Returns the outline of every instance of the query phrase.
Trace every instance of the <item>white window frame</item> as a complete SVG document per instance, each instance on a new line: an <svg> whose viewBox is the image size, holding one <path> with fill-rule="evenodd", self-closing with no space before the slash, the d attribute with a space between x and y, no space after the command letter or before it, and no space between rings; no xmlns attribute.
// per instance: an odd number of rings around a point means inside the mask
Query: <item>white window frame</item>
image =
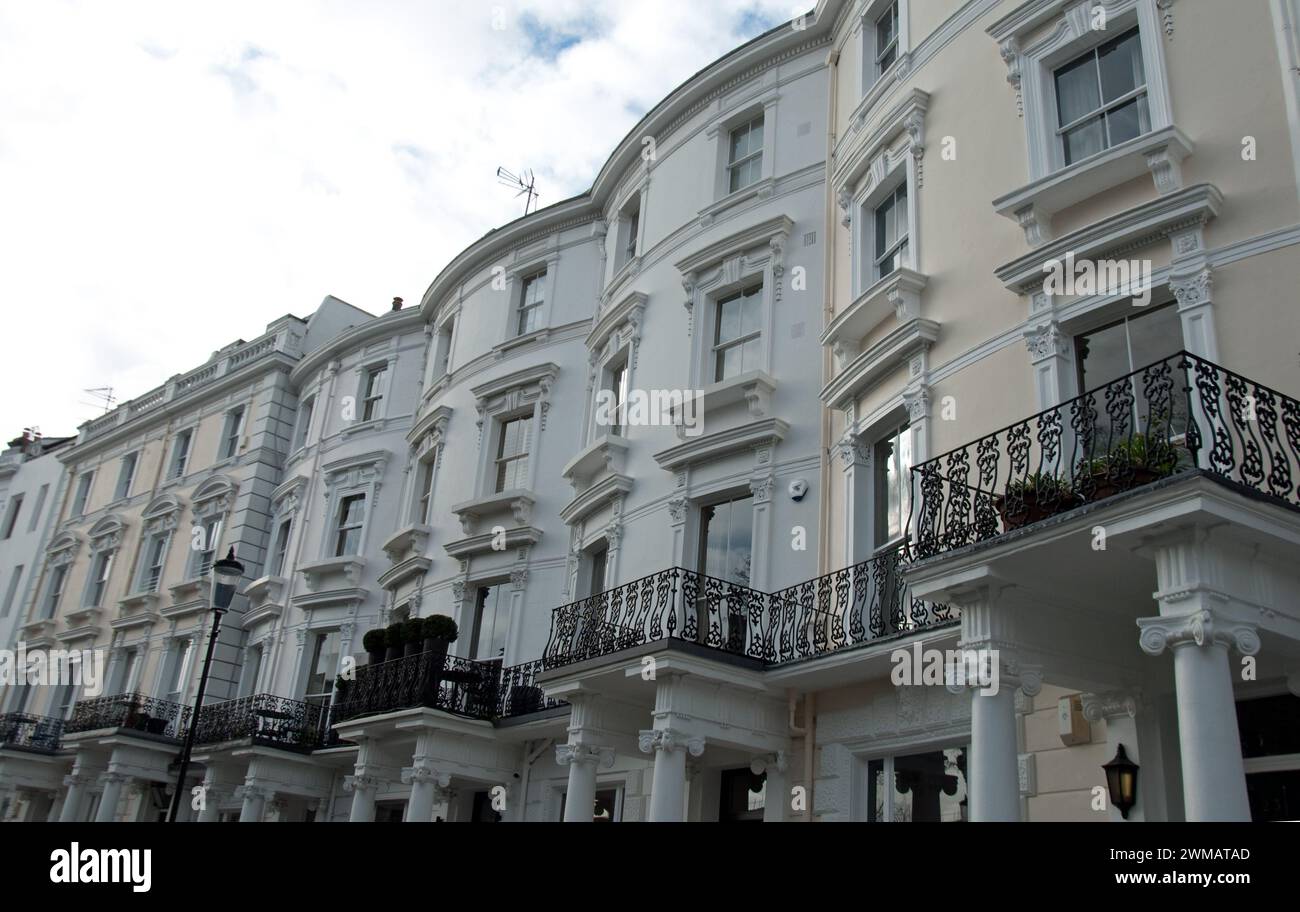
<svg viewBox="0 0 1300 912"><path fill-rule="evenodd" d="M294 433L293 451L297 452L307 446L310 438L311 428L317 397L315 393L301 399L298 411L298 415Z"/></svg>
<svg viewBox="0 0 1300 912"><path fill-rule="evenodd" d="M1065 166L1063 145L1058 139L1059 120L1055 86L1055 70L1137 25L1140 33L1151 133L1174 124L1167 65L1164 50L1165 32L1156 0L1098 0L1098 4L1061 5L1056 15L1033 30L1045 37L1022 48L1020 33L1001 37L1003 54L1012 70L1012 82L1020 82L1031 181L1072 169L1084 167L1107 151ZM1106 30L1092 30L1092 6L1101 6L1106 12Z"/></svg>
<svg viewBox="0 0 1300 912"><path fill-rule="evenodd" d="M944 752L950 750L960 750L965 753L967 761L966 783L968 814L970 797L971 746L969 736L954 738L950 737L914 745L893 744L887 752L876 752L855 755L860 792L853 815L854 819L865 823L870 822L874 809L869 806L870 788L870 763L881 760L883 767L883 778L886 784L893 782L895 772L894 763L897 758ZM888 801L882 802L883 819L873 823L895 823L892 789Z"/></svg>
<svg viewBox="0 0 1300 912"><path fill-rule="evenodd" d="M369 496L363 491L355 491L342 494L337 500L333 511L328 545L330 558L339 558L360 556L364 551L364 541L369 509L371 505ZM360 518L354 523L345 524L344 506L358 498L361 502ZM357 532L357 548L349 553L338 553L343 535L354 530Z"/></svg>
<svg viewBox="0 0 1300 912"><path fill-rule="evenodd" d="M525 490L534 490L543 439L546 430L551 391L560 368L551 362L524 369L472 389L479 418L478 454L474 490L478 497L492 497L496 495L497 459L502 421L530 415L534 418L529 470Z"/></svg>
<svg viewBox="0 0 1300 912"><path fill-rule="evenodd" d="M129 499L138 470L141 451L137 450L122 455L118 479L116 483L114 498L115 502Z"/></svg>
<svg viewBox="0 0 1300 912"><path fill-rule="evenodd" d="M513 333L515 337L529 336L546 328L547 307L549 302L548 289L550 273L548 266L523 275L519 279L519 292L515 304ZM531 305L527 300L528 293L536 287L540 299ZM530 320L535 314L537 325L525 328L524 323L526 315Z"/></svg>
<svg viewBox="0 0 1300 912"><path fill-rule="evenodd" d="M189 468L189 463L192 458L195 434L194 426L177 431L174 437L168 461L167 481L174 481L185 476ZM182 440L186 440L184 452L182 454L181 445Z"/></svg>
<svg viewBox="0 0 1300 912"><path fill-rule="evenodd" d="M204 579L217 559L221 539L224 532L224 514L214 514L202 517L195 516L195 526L201 530L203 548L192 548L188 563L186 578L190 580Z"/></svg>
<svg viewBox="0 0 1300 912"><path fill-rule="evenodd" d="M236 458L239 453L241 440L247 416L247 405L237 405L228 410L225 415L225 420L221 442L221 454L220 458L222 461Z"/></svg>
<svg viewBox="0 0 1300 912"><path fill-rule="evenodd" d="M889 74L910 64L910 0L869 0L854 28L860 33L857 37L861 58L861 94L865 96ZM892 10L896 10L897 22L896 36L892 45L895 49L894 58L888 66L882 68L879 63L884 49L878 47L877 24Z"/></svg>
<svg viewBox="0 0 1300 912"><path fill-rule="evenodd" d="M441 459L442 443L436 443L428 453L414 461L415 472L413 473L415 486L411 510L411 521L417 525L432 525L434 500L437 486L438 467Z"/></svg>
<svg viewBox="0 0 1300 912"><path fill-rule="evenodd" d="M531 490L536 474L536 445L540 429L538 417L532 409L499 416L493 421L492 446L490 452L489 483L491 488L486 493L490 495L515 490ZM502 455L507 425L521 421L530 421L530 435L528 448L523 453L508 457ZM500 475L503 463L514 463L522 459L527 459L526 484L501 487Z"/></svg>
<svg viewBox="0 0 1300 912"><path fill-rule="evenodd" d="M742 369L735 377L756 370L767 370L769 359L766 354L771 341L766 337L765 300L769 291L760 279L758 283L742 283L731 291L713 296L710 302L710 307L708 331L710 336L709 361L705 378L709 384L726 382L734 377L719 377L720 369L719 357L731 348L743 348L748 342L757 340L759 344L759 366L747 371ZM722 310L726 304L738 299L742 300L753 296L758 302L760 325L758 330L739 336L724 343L720 340Z"/></svg>
<svg viewBox="0 0 1300 912"><path fill-rule="evenodd" d="M911 155L901 155L902 161L862 191L854 204L855 216L851 224L853 240L852 252L855 298L861 295L878 283L893 277L896 273L880 276L876 254L876 212L890 197L895 197L899 188L906 185L908 226L907 251L900 268L918 271L920 232L918 228L919 202L916 190L915 161ZM901 156L890 154L889 159L893 161Z"/></svg>
<svg viewBox="0 0 1300 912"><path fill-rule="evenodd" d="M275 528L275 535L272 541L272 550L270 554L270 576L282 577L286 566L288 562L289 548L294 529L294 519L292 515L278 518Z"/></svg>
<svg viewBox="0 0 1300 912"><path fill-rule="evenodd" d="M167 689L161 698L177 704L185 705L190 679L193 675L193 660L197 644L194 636L176 637L168 654L166 675L162 683Z"/></svg>
<svg viewBox="0 0 1300 912"><path fill-rule="evenodd" d="M779 90L773 87L763 92L759 97L723 114L705 128L706 142L712 145L715 164L715 182L714 203L703 211L705 224L709 224L720 210L754 196L765 198L771 195L775 178L776 140L778 128L777 105L780 98ZM731 136L736 129L751 123L759 117L763 118L764 130L761 171L759 180L736 191L730 190L731 160L730 156Z"/></svg>
<svg viewBox="0 0 1300 912"><path fill-rule="evenodd" d="M70 567L67 562L53 565L50 578L47 582L42 602L42 618L47 619L52 619L56 617L63 597L66 593L67 583Z"/></svg>
<svg viewBox="0 0 1300 912"><path fill-rule="evenodd" d="M147 533L144 540L136 575L134 590L135 594L158 593L161 588L162 579L165 574L167 559L170 549L172 533L169 529ZM153 564L151 556L156 549L160 555L158 564ZM158 572L157 582L151 582L150 577L156 565ZM154 545L161 541L161 548L155 549Z"/></svg>
<svg viewBox="0 0 1300 912"><path fill-rule="evenodd" d="M872 244L869 253L872 260L870 266L875 282L891 276L901 268L912 268L911 257L910 199L911 193L906 179L897 183L893 190L877 203L872 209L872 223L870 228ZM879 214L886 205L892 206L896 214L901 209L908 214L909 221L907 230L899 236L895 237L893 244L887 248L884 254L877 253L880 239ZM885 271L884 264L896 258L900 258L900 266ZM899 205L899 191L904 191L903 206ZM898 256L905 246L907 254Z"/></svg>
<svg viewBox="0 0 1300 912"><path fill-rule="evenodd" d="M83 608L95 608L104 607L104 597L107 593L116 552L112 549L105 549L93 551L83 599Z"/></svg>
<svg viewBox="0 0 1300 912"><path fill-rule="evenodd" d="M453 372L454 355L459 323L459 310L458 308L443 318L436 328L434 335L433 361L430 379L431 383L436 383Z"/></svg>
<svg viewBox="0 0 1300 912"><path fill-rule="evenodd" d="M757 184L763 179L763 166L764 148L760 145L756 151L750 151L738 158L732 158L732 150L737 135L744 131L748 140L756 129L762 130L765 144L767 129L766 118L762 112L747 121L732 127L728 130L727 143L727 194L740 193ZM737 170L756 161L758 165L758 175L744 183L737 186Z"/></svg>
<svg viewBox="0 0 1300 912"><path fill-rule="evenodd" d="M93 489L94 479L96 474L95 470L89 470L79 474L77 480L77 486L75 490L71 516L75 518L85 516Z"/></svg>
<svg viewBox="0 0 1300 912"><path fill-rule="evenodd" d="M394 365L388 361L367 363L360 370L360 383L357 399L360 406L359 422L363 424L382 420L386 417L389 394L391 387ZM374 384L376 377L381 377L380 388L377 393Z"/></svg>
<svg viewBox="0 0 1300 912"><path fill-rule="evenodd" d="M329 685L326 690L310 694L308 690L318 657L318 649L332 635L337 636L340 663L344 654L344 641L341 630L337 627L309 628L306 646L302 651L303 661L300 677L301 684L298 690L304 703L313 698L319 701L318 705L328 708L332 700L340 668L336 666L333 672L334 678L328 679Z"/></svg>
<svg viewBox="0 0 1300 912"><path fill-rule="evenodd" d="M354 457L350 457L324 466L326 502L326 534L319 536L319 559L324 561L341 559L335 553L341 504L344 498L355 495L365 495L365 505L357 554L352 557L365 555L369 536L373 528L372 521L380 487L386 468L389 453L379 451Z"/></svg>

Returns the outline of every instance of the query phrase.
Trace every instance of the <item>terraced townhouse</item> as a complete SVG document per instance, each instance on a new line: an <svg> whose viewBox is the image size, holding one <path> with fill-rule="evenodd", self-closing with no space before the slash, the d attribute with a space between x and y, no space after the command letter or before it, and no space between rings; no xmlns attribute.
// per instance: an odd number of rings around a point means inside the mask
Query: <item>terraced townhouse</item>
<svg viewBox="0 0 1300 912"><path fill-rule="evenodd" d="M147 488L117 507L96 481L83 519L64 512L39 584L68 567L52 609L27 616L27 643L85 642L110 652L110 697L35 696L20 708L62 731L40 746L6 734L0 776L12 819L153 819L163 806L205 615L198 573L214 552L150 547L192 524L235 546L248 574L200 719L188 817L204 821L742 821L1233 820L1294 818L1297 776L1300 416L1295 289L1300 286L1300 13L1294 0L963 0L823 0L809 13L725 55L657 104L612 153L588 192L504 226L471 245L436 276L419 305L372 319L331 300L310 320L272 324L268 353L229 368L244 346L89 425L62 455L71 489L141 445ZM448 644L361 642L366 632L434 615L454 619L461 635ZM617 407L651 391L700 391L671 414ZM195 464L169 484L180 435L193 424ZM922 674L949 651L978 664ZM242 402L252 430L226 433ZM236 461L223 465L220 445L238 436Z"/></svg>

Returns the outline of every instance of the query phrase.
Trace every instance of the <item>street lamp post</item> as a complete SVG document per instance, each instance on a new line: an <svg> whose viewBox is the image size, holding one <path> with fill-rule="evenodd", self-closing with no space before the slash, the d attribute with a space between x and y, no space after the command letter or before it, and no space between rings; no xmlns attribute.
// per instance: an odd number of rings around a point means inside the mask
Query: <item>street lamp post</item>
<svg viewBox="0 0 1300 912"><path fill-rule="evenodd" d="M237 560L232 546L226 558L215 562L212 567L211 607L213 614L213 622L192 714L186 733L177 780L168 817L168 822L176 822L184 795L184 785L189 766L200 714L205 694L210 668L223 614L228 610L244 572L244 565Z"/></svg>

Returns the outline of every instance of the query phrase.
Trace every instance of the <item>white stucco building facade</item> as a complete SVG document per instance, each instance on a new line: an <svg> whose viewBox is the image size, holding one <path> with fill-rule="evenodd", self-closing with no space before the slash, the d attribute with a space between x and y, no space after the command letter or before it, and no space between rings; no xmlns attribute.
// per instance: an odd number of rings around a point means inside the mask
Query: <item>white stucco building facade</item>
<svg viewBox="0 0 1300 912"><path fill-rule="evenodd" d="M1300 148L1295 0L1223 6L1196 0L821 0L814 12L732 51L659 102L613 152L587 192L490 232L441 270L419 303L375 318L331 298L307 321L291 317L94 423L59 454L65 498L20 625L28 644L84 643L108 656L108 698L0 693L0 711L33 713L61 730L57 743L0 747L0 790L14 819L153 820L164 802L207 617L197 581L204 554L168 550L168 532L215 529L248 568L200 718L186 816L201 821L1243 820L1294 817L1300 656L1294 557L1300 544L1300 390L1293 297L1300 280ZM439 615L457 623L456 642L362 645L365 633ZM993 687L918 673L932 650L979 654ZM1122 263L1130 282L1049 288L1051 264ZM1122 753L1139 766L1133 802L1110 794L1102 766ZM102 490L133 452L133 484Z"/></svg>

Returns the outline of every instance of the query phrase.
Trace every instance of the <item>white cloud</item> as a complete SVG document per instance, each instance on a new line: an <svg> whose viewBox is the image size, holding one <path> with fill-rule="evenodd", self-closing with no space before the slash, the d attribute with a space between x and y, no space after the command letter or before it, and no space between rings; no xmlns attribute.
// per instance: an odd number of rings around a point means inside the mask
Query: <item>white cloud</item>
<svg viewBox="0 0 1300 912"><path fill-rule="evenodd" d="M0 366L0 439L36 422L48 434L68 433L96 412L83 388L112 385L123 400L143 394L238 337L251 338L284 312L305 315L328 293L381 313L395 295L416 303L438 270L474 239L521 214L523 204L495 182L496 166L535 170L545 206L585 190L614 147L646 110L694 72L794 11L790 0L662 0L653 4L561 0L487 4L284 0L211 4L0 0L0 246L0 314L9 342Z"/></svg>

